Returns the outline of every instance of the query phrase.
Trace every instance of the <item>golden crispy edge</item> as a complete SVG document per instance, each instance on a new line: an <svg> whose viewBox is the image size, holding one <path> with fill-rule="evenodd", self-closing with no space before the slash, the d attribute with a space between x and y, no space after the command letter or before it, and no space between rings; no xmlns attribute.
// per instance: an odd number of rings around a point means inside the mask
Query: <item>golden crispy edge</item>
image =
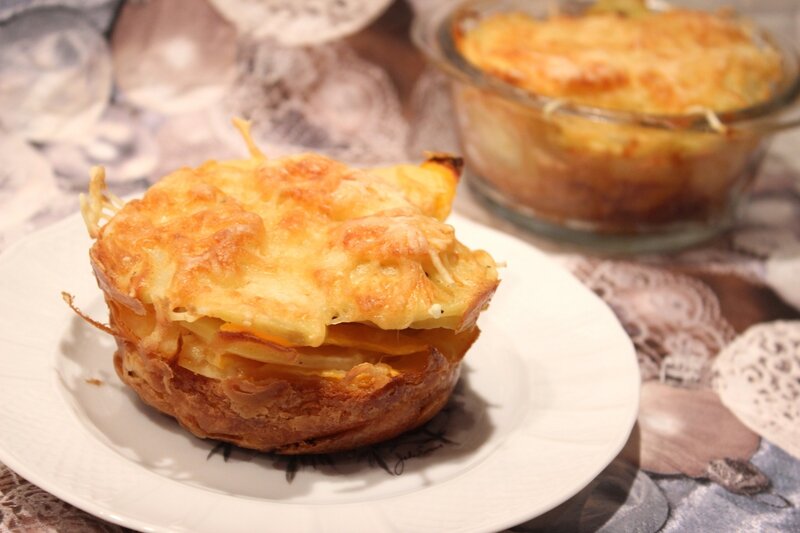
<svg viewBox="0 0 800 533"><path fill-rule="evenodd" d="M284 454L327 453L349 449L389 439L426 422L444 406L458 378L460 362L447 360L438 350L430 349L426 366L416 371L401 374L377 390L368 390L361 394L330 380L291 380L280 377L265 377L255 381L246 378L212 379L204 377L165 361L156 354L148 353L124 339L118 339L115 367L119 377L136 391L144 402L173 417L190 432L201 438L213 438L248 448Z"/></svg>

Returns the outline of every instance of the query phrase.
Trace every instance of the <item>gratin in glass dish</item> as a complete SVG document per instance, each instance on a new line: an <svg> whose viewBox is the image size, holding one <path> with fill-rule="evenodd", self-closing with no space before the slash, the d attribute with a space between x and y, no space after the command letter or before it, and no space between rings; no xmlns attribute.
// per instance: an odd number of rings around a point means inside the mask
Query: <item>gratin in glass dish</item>
<svg viewBox="0 0 800 533"><path fill-rule="evenodd" d="M780 54L782 76L770 98L756 105L732 111L711 113L699 110L690 114L647 114L581 105L527 91L481 70L466 60L458 50L453 34L469 30L483 18L496 13L521 12L540 19L547 17L554 2L545 0L477 0L459 4L447 3L416 19L412 35L418 47L452 79L457 122L470 185L488 206L514 222L550 238L613 252L643 252L682 247L705 240L732 225L762 162L772 135L800 123L795 103L800 92L797 51L788 43L759 29L755 36ZM590 2L559 2L561 13L580 14L594 3ZM670 9L663 2L653 10Z"/></svg>

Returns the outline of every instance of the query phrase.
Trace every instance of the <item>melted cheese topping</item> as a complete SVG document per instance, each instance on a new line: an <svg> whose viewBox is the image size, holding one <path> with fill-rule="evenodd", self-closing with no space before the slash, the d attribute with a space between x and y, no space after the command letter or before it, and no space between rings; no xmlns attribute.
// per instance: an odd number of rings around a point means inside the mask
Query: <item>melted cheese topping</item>
<svg viewBox="0 0 800 533"><path fill-rule="evenodd" d="M521 13L496 14L480 21L475 27L465 33L456 32L457 45L464 56L478 68L534 93L586 105L611 109L661 114L678 114L695 112L700 109L722 112L746 107L768 100L782 76L781 56L774 48L759 42L755 27L731 15L675 9L664 12L644 12L633 16L604 12L592 12L579 17L555 16L546 20L538 20Z"/></svg>
<svg viewBox="0 0 800 533"><path fill-rule="evenodd" d="M91 255L98 281L112 299L139 315L147 315L152 305L156 322L180 322L199 335L207 318L214 319L220 331L233 335L249 335L272 346L274 354L292 346L348 345L350 337L329 326L342 323L361 323L389 331L410 328L446 328L457 332L472 328L479 311L486 305L498 282L495 264L487 252L470 250L456 240L453 228L440 220L448 213L457 178L455 167L433 158L421 167L394 167L373 172L353 169L330 159L311 153L268 161L256 151L251 159L206 163L198 168L179 169L150 188L141 200L130 201L99 229ZM104 205L98 186L86 205ZM433 318L428 310L439 305L442 313ZM83 215L95 222L90 206ZM245 349L244 357L257 358ZM376 337L375 345L387 344Z"/></svg>

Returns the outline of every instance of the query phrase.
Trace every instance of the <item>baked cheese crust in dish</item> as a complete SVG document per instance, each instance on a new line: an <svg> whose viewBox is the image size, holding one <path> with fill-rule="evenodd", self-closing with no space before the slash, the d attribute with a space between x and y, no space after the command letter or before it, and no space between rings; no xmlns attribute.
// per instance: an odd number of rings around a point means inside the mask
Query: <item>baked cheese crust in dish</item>
<svg viewBox="0 0 800 533"><path fill-rule="evenodd" d="M248 448L290 454L340 451L386 439L426 422L445 404L457 379L460 360L478 335L476 320L498 286L496 263L485 251L468 249L456 239L453 228L446 223L461 167L460 159L434 153L423 163L360 171L320 155L306 154L268 160L251 141L246 123L236 122L251 149L250 159L208 162L197 168L182 168L158 181L141 198L123 204L106 191L102 169L94 169L89 195L82 199L82 211L93 242L89 259L110 311L108 330L118 341L115 362L118 375L147 403L172 416L196 436L227 441Z"/></svg>
<svg viewBox="0 0 800 533"><path fill-rule="evenodd" d="M600 2L597 9L578 16L558 15L543 20L521 13L498 13L480 20L473 29L455 34L456 42L462 54L481 70L536 94L600 108L655 114L681 114L706 109L718 112L745 108L769 99L783 74L780 53L760 38L753 24L729 12L706 12L683 9L652 11L643 8L630 14L613 11L613 2ZM602 10L603 4L612 5Z"/></svg>
<svg viewBox="0 0 800 533"><path fill-rule="evenodd" d="M505 0L464 3L444 22L457 57L440 56L446 69L459 73L453 91L462 148L476 190L503 213L555 239L625 251L657 249L695 243L731 225L753 181L767 146L765 134L740 119L750 113L758 116L784 96L794 77L795 53L748 20L729 11L706 12L675 8L649 9L643 0L603 0L557 4L568 11L541 18L548 0ZM502 80L510 89L486 80Z"/></svg>

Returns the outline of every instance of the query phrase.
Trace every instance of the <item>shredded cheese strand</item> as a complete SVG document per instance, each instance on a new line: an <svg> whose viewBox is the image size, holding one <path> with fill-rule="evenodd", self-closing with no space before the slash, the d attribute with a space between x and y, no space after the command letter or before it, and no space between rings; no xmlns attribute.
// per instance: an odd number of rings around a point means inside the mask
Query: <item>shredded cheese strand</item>
<svg viewBox="0 0 800 533"><path fill-rule="evenodd" d="M78 316L91 325L113 336L117 336L117 332L109 326L101 323L93 319L81 311L74 303L74 296L64 291L61 292L62 298L67 304Z"/></svg>
<svg viewBox="0 0 800 533"><path fill-rule="evenodd" d="M703 106L692 106L687 110L690 112L702 113L705 117L708 124L711 129L718 133L724 134L728 131L728 127L724 124L715 112L710 108Z"/></svg>
<svg viewBox="0 0 800 533"><path fill-rule="evenodd" d="M565 101L558 99L552 99L543 107L544 117L548 118L556 111L565 104Z"/></svg>
<svg viewBox="0 0 800 533"><path fill-rule="evenodd" d="M262 151L258 147L255 143L252 137L251 132L250 122L237 117L233 119L233 124L240 133L248 148L251 157L258 159L266 159L266 157Z"/></svg>
<svg viewBox="0 0 800 533"><path fill-rule="evenodd" d="M429 250L429 255L432 262L437 271L442 278L445 283L449 285L454 284L454 280L450 274L444 266L439 256L433 250Z"/></svg>
<svg viewBox="0 0 800 533"><path fill-rule="evenodd" d="M105 179L105 169L100 166L94 166L91 170L88 196L82 193L79 197L81 215L91 238L97 238L101 228L101 223L108 220L120 210L124 206L124 202L119 198L108 191Z"/></svg>

